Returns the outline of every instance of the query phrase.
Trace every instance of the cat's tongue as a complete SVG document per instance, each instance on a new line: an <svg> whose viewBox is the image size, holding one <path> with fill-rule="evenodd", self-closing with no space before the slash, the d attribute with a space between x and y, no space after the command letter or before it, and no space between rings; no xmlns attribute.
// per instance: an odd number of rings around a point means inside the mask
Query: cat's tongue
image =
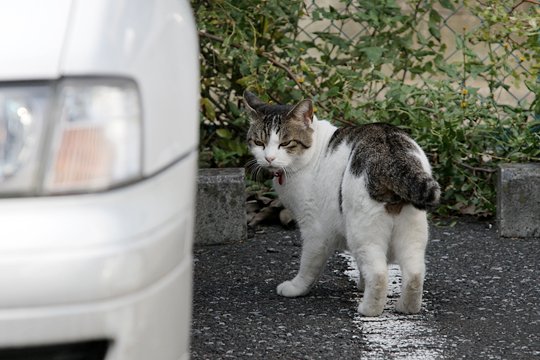
<svg viewBox="0 0 540 360"><path fill-rule="evenodd" d="M283 170L282 172L281 170L274 173L274 177L277 177L278 183L279 185L283 185L284 181L285 180Z"/></svg>

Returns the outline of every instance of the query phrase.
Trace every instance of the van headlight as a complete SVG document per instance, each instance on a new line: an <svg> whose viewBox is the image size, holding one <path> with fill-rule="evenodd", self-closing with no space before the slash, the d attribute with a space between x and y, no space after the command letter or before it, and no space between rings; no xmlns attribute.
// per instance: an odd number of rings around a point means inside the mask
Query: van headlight
<svg viewBox="0 0 540 360"><path fill-rule="evenodd" d="M134 82L122 79L82 79L63 79L56 83L0 86L0 195L21 194L34 195L91 192L107 189L140 179L142 166L141 141L141 108L138 91Z"/></svg>

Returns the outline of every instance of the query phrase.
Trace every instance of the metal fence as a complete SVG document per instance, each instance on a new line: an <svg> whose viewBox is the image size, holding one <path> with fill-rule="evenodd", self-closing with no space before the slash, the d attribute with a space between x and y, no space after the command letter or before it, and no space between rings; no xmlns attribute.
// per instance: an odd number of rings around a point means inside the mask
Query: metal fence
<svg viewBox="0 0 540 360"><path fill-rule="evenodd" d="M480 43L474 45L473 49L479 59L487 64L489 60L488 50L505 57L506 65L504 71L497 74L497 82L502 84L492 93L497 103L523 107L530 105L536 95L526 87L523 81L515 81L515 75L520 74L522 79L532 77L529 69L532 63L526 62L520 49L508 50L508 44L502 43L496 44L490 48L485 44ZM307 13L299 21L299 38L317 40L317 33L326 32L339 34L348 40L354 40L370 31L369 28L358 22L343 20L313 20L312 13L318 9L332 7L344 16L360 11L353 1L327 0L306 0L306 7ZM445 43L444 59L449 63L462 61L462 53L457 44L456 38L465 34L471 34L482 25L482 20L471 12L460 0L459 2L452 2L452 10L437 3L434 7L441 16L439 27L441 42ZM486 80L479 77L467 77L467 86L478 88L481 95L488 95L490 91ZM436 74L420 74L413 76L406 76L403 81L427 87L427 79L440 78L442 75ZM428 17L424 14L416 31L428 40L434 35L428 30ZM410 1L398 0L397 3L404 12L413 12L413 5ZM509 11L521 11L520 7L534 6L524 0L513 8L508 7ZM425 46L418 44L419 49Z"/></svg>

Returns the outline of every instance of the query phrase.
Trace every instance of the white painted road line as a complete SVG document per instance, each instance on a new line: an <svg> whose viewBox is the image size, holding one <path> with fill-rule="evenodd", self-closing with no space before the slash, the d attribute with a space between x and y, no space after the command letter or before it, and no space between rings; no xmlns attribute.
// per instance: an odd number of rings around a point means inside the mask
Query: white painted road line
<svg viewBox="0 0 540 360"><path fill-rule="evenodd" d="M443 358L443 350L445 346L445 338L437 334L437 330L432 327L427 320L426 309L427 305L424 299L422 313L417 315L403 315L395 312L395 304L399 298L401 285L401 273L398 265L389 265L389 281L388 300L383 314L379 317L363 317L358 313L353 320L366 342L366 353L362 353L362 359L386 359L390 358L395 359L426 360ZM359 271L353 256L348 253L342 253L341 256L346 259L349 268L344 272L355 285L359 282ZM360 301L361 295L357 292L357 301Z"/></svg>

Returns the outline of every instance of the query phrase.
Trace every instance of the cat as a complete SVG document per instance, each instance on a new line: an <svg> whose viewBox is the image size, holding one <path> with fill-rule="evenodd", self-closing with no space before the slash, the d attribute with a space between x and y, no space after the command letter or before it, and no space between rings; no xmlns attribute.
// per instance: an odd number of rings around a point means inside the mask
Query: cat
<svg viewBox="0 0 540 360"><path fill-rule="evenodd" d="M294 106L267 104L247 90L244 94L244 104L251 120L247 135L248 146L258 165L269 170L274 175L273 184L280 200L293 214L299 226L302 239L302 250L299 271L295 277L278 285L277 294L287 297L297 297L306 295L318 279L329 257L335 250L348 249L356 260L361 276L358 286L364 292L357 311L364 316L380 316L386 304L389 262L399 264L402 272L402 290L396 306L398 312L408 314L420 313L425 272L425 253L428 237L427 209L437 205L440 197L440 187L431 174L431 167L425 154L419 146L403 129L384 123L377 123L339 128L314 116L312 100L302 100Z"/></svg>

